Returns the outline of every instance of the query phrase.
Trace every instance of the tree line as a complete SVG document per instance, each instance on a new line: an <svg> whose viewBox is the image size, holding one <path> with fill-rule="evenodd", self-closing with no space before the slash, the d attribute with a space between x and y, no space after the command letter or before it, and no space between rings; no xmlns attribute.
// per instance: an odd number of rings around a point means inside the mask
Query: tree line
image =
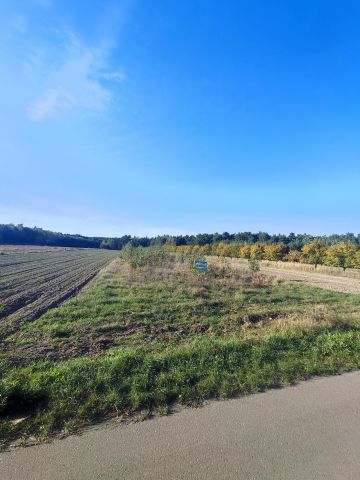
<svg viewBox="0 0 360 480"><path fill-rule="evenodd" d="M50 246L89 248L99 248L104 238L100 237L88 237L77 234L75 235L49 231L36 227L32 228L23 226L22 224L17 225L9 224L0 224L0 244L5 245L27 245Z"/></svg>
<svg viewBox="0 0 360 480"><path fill-rule="evenodd" d="M346 240L327 246L324 239L318 238L302 246L301 249L293 249L283 243L268 244L257 242L253 244L246 243L242 244L220 242L215 244L209 244L201 246L197 245L193 246L174 246L172 250L183 253L201 253L204 255L213 255L225 257L229 257L242 258L252 260L262 260L292 262L299 262L314 265L315 269L319 265L324 265L337 267L341 267L344 271L348 268L360 268L360 249L359 245L352 241Z"/></svg>
<svg viewBox="0 0 360 480"><path fill-rule="evenodd" d="M154 237L139 237L128 235L124 235L120 237L90 237L77 234L66 234L45 230L37 227L31 228L23 225L5 224L0 225L0 244L57 246L85 248L102 248L120 250L126 245L147 247L154 246L173 245L177 247L194 246L218 249L232 249L224 246L231 245L235 250L241 246L257 246L253 248L260 249L259 245L266 246L277 245L277 248L286 252L284 255L289 255L296 257L296 251L300 252L304 246L313 242L320 241L327 248L342 242L351 243L360 249L360 234L349 233L342 235L337 234L319 237L306 234L299 234L291 233L287 235L278 234L272 235L265 232L251 233L251 232L199 234L195 235L162 235Z"/></svg>

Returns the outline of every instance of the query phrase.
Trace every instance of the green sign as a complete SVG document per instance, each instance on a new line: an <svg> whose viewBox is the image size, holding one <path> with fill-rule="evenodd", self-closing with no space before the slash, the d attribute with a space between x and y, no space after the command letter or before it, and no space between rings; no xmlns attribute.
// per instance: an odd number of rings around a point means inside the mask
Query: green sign
<svg viewBox="0 0 360 480"><path fill-rule="evenodd" d="M196 271L204 272L204 273L208 272L208 265L207 261L199 260L195 260L194 263L194 269L198 270Z"/></svg>

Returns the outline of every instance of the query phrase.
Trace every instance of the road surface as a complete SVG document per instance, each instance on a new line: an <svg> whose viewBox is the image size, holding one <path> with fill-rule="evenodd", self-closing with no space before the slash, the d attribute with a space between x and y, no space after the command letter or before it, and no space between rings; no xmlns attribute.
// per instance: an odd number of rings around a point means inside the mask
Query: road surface
<svg viewBox="0 0 360 480"><path fill-rule="evenodd" d="M232 400L211 402L202 408L182 410L172 415L143 422L124 425L109 425L90 430L80 436L76 436L35 447L17 449L0 454L0 480L96 480L134 479L169 480L233 480L358 480L360 476L360 372L306 381L296 386Z"/></svg>

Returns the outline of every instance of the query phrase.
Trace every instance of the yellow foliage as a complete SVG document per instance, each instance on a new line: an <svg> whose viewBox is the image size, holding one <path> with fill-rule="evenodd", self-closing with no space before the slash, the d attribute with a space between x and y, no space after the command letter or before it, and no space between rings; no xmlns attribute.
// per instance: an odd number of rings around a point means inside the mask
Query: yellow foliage
<svg viewBox="0 0 360 480"><path fill-rule="evenodd" d="M265 245L260 243L256 243L251 246L251 252L250 254L251 258L258 259L256 260L261 260L264 258L265 250Z"/></svg>
<svg viewBox="0 0 360 480"><path fill-rule="evenodd" d="M326 248L322 240L318 239L303 246L301 256L301 260L305 263L314 264L316 269L318 264L324 263L325 256L326 252Z"/></svg>
<svg viewBox="0 0 360 480"><path fill-rule="evenodd" d="M360 268L360 251L356 245L349 241L345 242L341 242L330 247L326 248L322 240L320 239L309 243L304 246L301 251L295 250L291 250L287 254L287 249L286 245L282 243L272 244L257 243L253 244L244 244L220 242L215 244L176 246L176 252L183 253L200 253L204 255L211 255L261 260L297 262L304 262L316 265L321 264L346 268Z"/></svg>
<svg viewBox="0 0 360 480"><path fill-rule="evenodd" d="M353 268L355 268L360 269L360 252L359 250L355 253L353 261Z"/></svg>
<svg viewBox="0 0 360 480"><path fill-rule="evenodd" d="M250 258L251 254L251 245L247 244L243 244L245 245L240 246L239 250L239 254L240 258Z"/></svg>
<svg viewBox="0 0 360 480"><path fill-rule="evenodd" d="M328 248L326 253L325 260L326 265L334 266L338 267L342 267L344 271L348 268L353 268L355 263L357 259L358 250L355 244L351 242L347 241L348 242L341 242L332 246Z"/></svg>
<svg viewBox="0 0 360 480"><path fill-rule="evenodd" d="M276 244L266 245L265 248L264 255L264 259L272 261L278 261L283 259L286 254L286 246L282 243L278 243Z"/></svg>
<svg viewBox="0 0 360 480"><path fill-rule="evenodd" d="M300 252L297 250L291 250L288 254L284 256L283 260L289 262L300 262L301 260L301 252Z"/></svg>

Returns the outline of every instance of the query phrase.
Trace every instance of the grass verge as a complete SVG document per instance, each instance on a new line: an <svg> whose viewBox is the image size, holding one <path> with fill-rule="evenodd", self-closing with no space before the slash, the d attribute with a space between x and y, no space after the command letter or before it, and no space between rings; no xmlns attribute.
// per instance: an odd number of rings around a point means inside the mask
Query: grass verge
<svg viewBox="0 0 360 480"><path fill-rule="evenodd" d="M191 343L160 349L138 347L112 351L99 358L84 357L55 364L45 361L9 371L0 381L0 411L3 418L0 424L0 433L3 447L17 437L30 435L45 436L59 431L69 432L81 426L108 416L127 416L140 412L146 416L156 413L166 413L171 404L198 405L206 399L226 397L257 392L274 386L286 384L318 375L338 373L358 368L360 364L360 328L353 327L342 330L327 327L320 327L307 330L289 328L265 339L223 340L216 338L194 338ZM25 420L18 424L11 421L14 416L26 416Z"/></svg>

